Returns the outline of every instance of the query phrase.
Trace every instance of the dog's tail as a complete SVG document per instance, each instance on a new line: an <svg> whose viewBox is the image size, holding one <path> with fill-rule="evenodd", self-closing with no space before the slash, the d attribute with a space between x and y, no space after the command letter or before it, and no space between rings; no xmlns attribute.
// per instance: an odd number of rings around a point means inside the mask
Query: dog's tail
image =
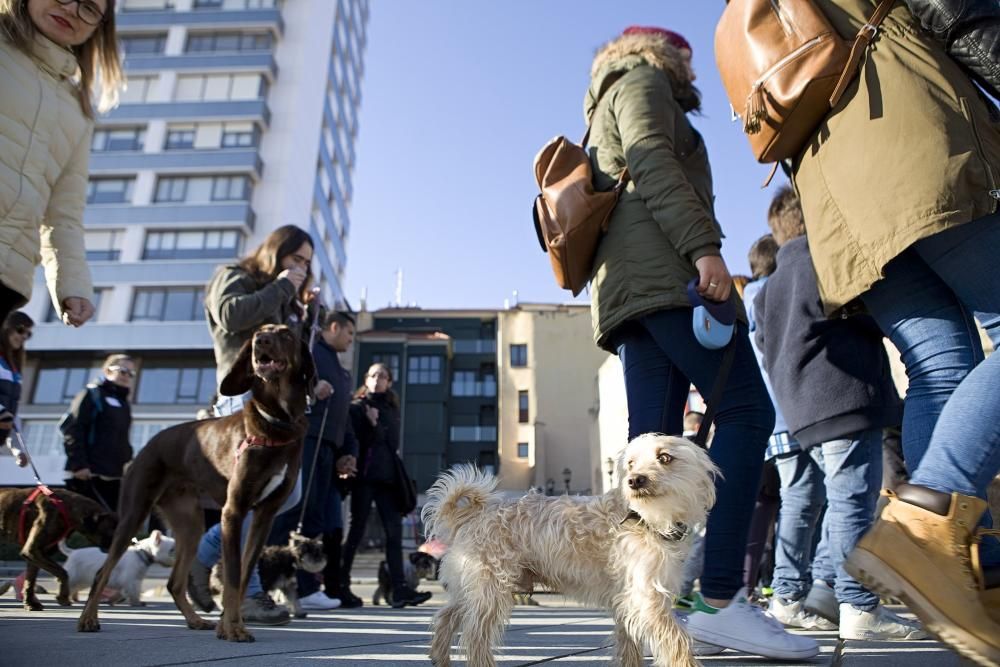
<svg viewBox="0 0 1000 667"><path fill-rule="evenodd" d="M65 539L58 541L58 547L61 552L67 557L68 557L72 554L74 550L69 548L66 543Z"/></svg>
<svg viewBox="0 0 1000 667"><path fill-rule="evenodd" d="M421 513L427 539L438 538L448 543L457 528L486 507L493 497L498 481L493 475L482 471L470 464L463 464L443 473L427 492L427 499Z"/></svg>

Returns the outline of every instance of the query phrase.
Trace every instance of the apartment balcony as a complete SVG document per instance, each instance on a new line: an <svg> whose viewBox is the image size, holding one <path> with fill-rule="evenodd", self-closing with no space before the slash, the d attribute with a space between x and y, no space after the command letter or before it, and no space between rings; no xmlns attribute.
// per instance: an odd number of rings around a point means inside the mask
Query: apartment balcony
<svg viewBox="0 0 1000 667"><path fill-rule="evenodd" d="M497 440L497 426L452 426L450 429L450 440L453 442L491 442L495 443ZM32 347L34 350L34 343Z"/></svg>
<svg viewBox="0 0 1000 667"><path fill-rule="evenodd" d="M258 122L269 127L271 113L265 99L256 100L176 102L158 102L127 104L120 105L102 118L102 124L108 125L129 121L148 121L156 119L164 119L172 121L194 121L219 119L233 121L245 120Z"/></svg>
<svg viewBox="0 0 1000 667"><path fill-rule="evenodd" d="M121 205L91 205L86 208L84 214L84 225L160 225L177 227L219 224L242 225L248 230L254 230L255 214L248 201L237 203L203 204L158 204L143 206Z"/></svg>
<svg viewBox="0 0 1000 667"><path fill-rule="evenodd" d="M256 149L206 149L202 150L171 150L158 153L145 153L137 151L92 152L90 159L90 173L94 175L131 173L141 170L153 170L159 174L180 173L186 174L213 173L246 173L259 180L262 174L263 164Z"/></svg>
<svg viewBox="0 0 1000 667"><path fill-rule="evenodd" d="M224 29L269 29L280 35L284 33L285 25L279 8L265 9L215 10L203 9L191 11L129 11L119 12L116 16L116 26L119 33L162 30L174 25L182 25L201 28L206 27Z"/></svg>
<svg viewBox="0 0 1000 667"><path fill-rule="evenodd" d="M278 69L274 54L266 52L226 53L195 53L169 56L163 55L135 55L126 57L124 64L129 74L158 73L165 70L190 71L209 73L216 71L223 71L228 73L243 72L265 72L272 81L277 77Z"/></svg>
<svg viewBox="0 0 1000 667"><path fill-rule="evenodd" d="M67 327L61 323L38 323L34 328L31 343L32 352L93 351L111 351L128 350L134 352L146 350L212 350L212 342L205 322L154 322L90 323L76 329Z"/></svg>

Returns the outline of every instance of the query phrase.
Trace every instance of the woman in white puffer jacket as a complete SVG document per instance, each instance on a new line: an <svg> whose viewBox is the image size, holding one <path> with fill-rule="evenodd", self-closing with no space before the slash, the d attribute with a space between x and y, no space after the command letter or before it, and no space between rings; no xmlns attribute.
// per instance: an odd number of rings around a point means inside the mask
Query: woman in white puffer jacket
<svg viewBox="0 0 1000 667"><path fill-rule="evenodd" d="M123 79L114 24L114 0L0 0L0 319L29 301L36 266L43 262L51 300L65 323L79 327L93 315L91 278L85 259L83 220L88 178L88 160L93 128L92 94L97 94L99 111L113 106Z"/></svg>

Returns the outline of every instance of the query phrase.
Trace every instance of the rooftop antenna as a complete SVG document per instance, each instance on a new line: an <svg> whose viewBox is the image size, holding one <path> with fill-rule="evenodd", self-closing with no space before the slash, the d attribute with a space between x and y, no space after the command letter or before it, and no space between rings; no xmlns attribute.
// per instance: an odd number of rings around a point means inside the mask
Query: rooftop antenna
<svg viewBox="0 0 1000 667"><path fill-rule="evenodd" d="M516 308L519 305L518 290L514 289L516 290L513 290L513 304Z"/></svg>
<svg viewBox="0 0 1000 667"><path fill-rule="evenodd" d="M363 287L361 291L360 302L359 307L360 305L360 312L365 312L367 307L367 287Z"/></svg>
<svg viewBox="0 0 1000 667"><path fill-rule="evenodd" d="M395 273L396 278L395 295L395 307L402 307L403 279L403 271L401 267L398 267Z"/></svg>

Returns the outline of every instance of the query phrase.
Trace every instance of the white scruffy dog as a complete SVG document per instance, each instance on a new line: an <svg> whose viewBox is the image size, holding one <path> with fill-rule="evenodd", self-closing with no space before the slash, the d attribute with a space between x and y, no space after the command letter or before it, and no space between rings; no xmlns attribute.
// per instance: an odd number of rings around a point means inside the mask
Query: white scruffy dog
<svg viewBox="0 0 1000 667"><path fill-rule="evenodd" d="M617 663L625 667L639 667L643 661L643 645L650 647L656 666L697 666L685 631L671 612L690 542L690 527L703 522L715 499L714 477L719 473L705 451L686 439L651 434L637 437L620 454L618 464L619 487L597 497L528 495L510 502L494 491L498 480L470 465L459 466L441 476L429 491L422 515L429 539L436 536L449 545L439 576L449 592L449 600L434 617L430 658L437 667L448 667L453 637L460 632L469 667L494 667L492 647L499 641L515 600L513 594L537 582L588 604L605 607L614 614Z"/></svg>
<svg viewBox="0 0 1000 667"><path fill-rule="evenodd" d="M108 582L108 587L121 592L131 606L145 606L141 599L142 583L150 566L155 562L166 567L172 567L175 559L175 540L155 529L146 539L136 541L128 549L117 564ZM70 594L75 601L80 590L90 590L97 573L105 562L106 554L96 547L70 549L61 541L58 548L68 557L63 567L68 575Z"/></svg>

